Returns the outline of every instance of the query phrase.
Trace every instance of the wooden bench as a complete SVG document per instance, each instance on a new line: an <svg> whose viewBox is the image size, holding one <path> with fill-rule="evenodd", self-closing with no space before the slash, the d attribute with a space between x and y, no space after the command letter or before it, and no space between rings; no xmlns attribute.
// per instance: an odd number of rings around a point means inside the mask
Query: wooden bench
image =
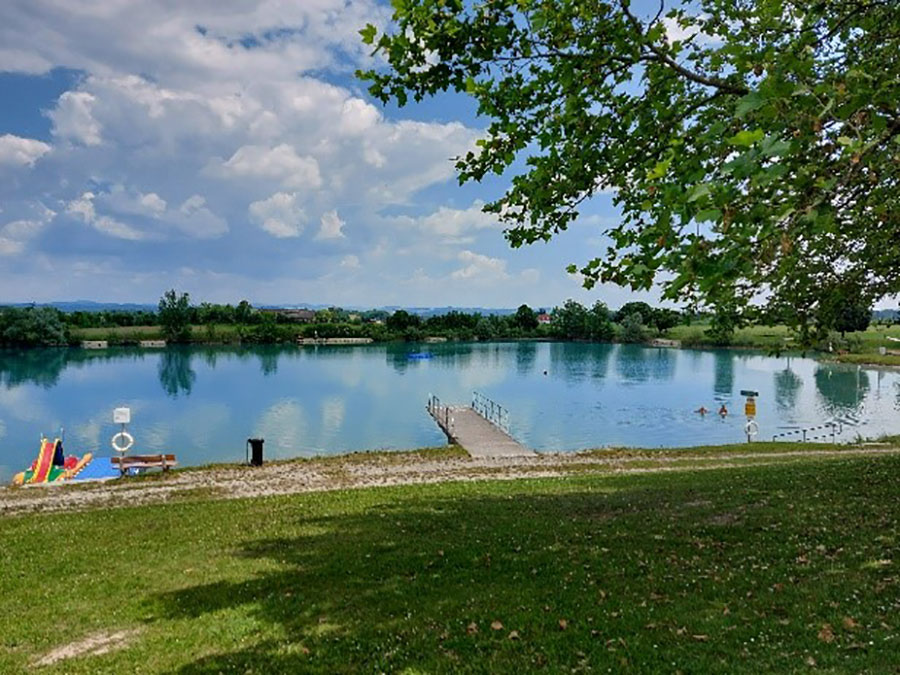
<svg viewBox="0 0 900 675"><path fill-rule="evenodd" d="M123 475L130 469L162 468L164 472L173 466L177 466L177 461L174 454L157 454L155 455L138 455L118 457L112 457L111 461L113 465L118 467Z"/></svg>

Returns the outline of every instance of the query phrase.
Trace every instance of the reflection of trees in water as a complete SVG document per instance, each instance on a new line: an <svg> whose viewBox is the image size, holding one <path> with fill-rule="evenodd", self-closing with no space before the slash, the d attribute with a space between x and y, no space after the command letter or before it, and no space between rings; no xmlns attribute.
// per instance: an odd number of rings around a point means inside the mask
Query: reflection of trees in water
<svg viewBox="0 0 900 675"><path fill-rule="evenodd" d="M260 361L260 368L263 375L266 376L272 375L277 373L280 348L276 346L267 346L257 347L257 355Z"/></svg>
<svg viewBox="0 0 900 675"><path fill-rule="evenodd" d="M534 369L537 352L537 343L529 341L521 341L516 346L516 369L518 374L523 376L531 373Z"/></svg>
<svg viewBox="0 0 900 675"><path fill-rule="evenodd" d="M67 364L67 354L70 350L64 348L51 349L0 350L0 382L8 388L13 388L28 383L38 385L45 388L50 388L56 385L61 374Z"/></svg>
<svg viewBox="0 0 900 675"><path fill-rule="evenodd" d="M576 343L563 343L555 342L550 344L550 360L553 377L561 377L568 382L578 382L586 378L586 364L587 354L585 345Z"/></svg>
<svg viewBox="0 0 900 675"><path fill-rule="evenodd" d="M0 383L10 388L26 384L35 384L48 389L56 385L63 371L71 367L79 368L99 362L134 360L143 359L144 355L140 350L131 348L115 348L107 350L89 350L78 348L48 348L44 349L0 350Z"/></svg>
<svg viewBox="0 0 900 675"><path fill-rule="evenodd" d="M716 395L727 397L732 395L734 385L734 364L735 356L730 352L723 350L713 351L714 363L714 391Z"/></svg>
<svg viewBox="0 0 900 675"><path fill-rule="evenodd" d="M186 396L190 395L195 380L196 374L191 367L192 354L189 348L169 347L162 352L158 368L158 375L160 383L163 389L170 397L175 398L182 393Z"/></svg>
<svg viewBox="0 0 900 675"><path fill-rule="evenodd" d="M410 358L410 354L419 353L428 353L432 356L427 360L434 367L451 370L459 369L464 371L471 363L475 349L471 343L404 343L402 344L390 344L385 346L385 357L388 364L401 374L409 368L421 365L422 359Z"/></svg>
<svg viewBox="0 0 900 675"><path fill-rule="evenodd" d="M797 395L803 383L802 379L793 371L789 367L774 373L775 397L777 407L784 409L793 409L796 405Z"/></svg>
<svg viewBox="0 0 900 675"><path fill-rule="evenodd" d="M861 369L853 369L826 367L818 367L815 373L816 388L822 398L829 413L836 416L841 414L856 413L867 396L870 386L869 378L867 372Z"/></svg>
<svg viewBox="0 0 900 675"><path fill-rule="evenodd" d="M629 382L645 382L649 380L668 380L674 377L676 356L670 348L648 348L637 345L622 345L619 349L615 363L616 371L620 378Z"/></svg>
<svg viewBox="0 0 900 675"><path fill-rule="evenodd" d="M205 363L211 369L215 369L217 363L220 350L212 347L203 347L200 354Z"/></svg>

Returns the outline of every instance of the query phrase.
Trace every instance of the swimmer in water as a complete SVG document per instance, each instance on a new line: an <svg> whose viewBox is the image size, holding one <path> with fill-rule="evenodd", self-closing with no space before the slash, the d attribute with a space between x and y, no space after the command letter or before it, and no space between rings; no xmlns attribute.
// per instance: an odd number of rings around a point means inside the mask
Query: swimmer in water
<svg viewBox="0 0 900 675"><path fill-rule="evenodd" d="M705 416L709 411L703 406L700 407L700 408L695 411L695 412L700 414L701 416Z"/></svg>
<svg viewBox="0 0 900 675"><path fill-rule="evenodd" d="M727 416L728 415L728 411L726 405L723 403L720 409L718 414L723 417Z"/></svg>

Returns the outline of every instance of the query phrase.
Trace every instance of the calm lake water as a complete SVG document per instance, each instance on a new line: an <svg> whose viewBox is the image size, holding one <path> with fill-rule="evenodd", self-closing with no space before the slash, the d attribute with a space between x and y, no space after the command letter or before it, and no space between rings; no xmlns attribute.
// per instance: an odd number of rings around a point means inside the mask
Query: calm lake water
<svg viewBox="0 0 900 675"><path fill-rule="evenodd" d="M134 349L0 351L0 480L6 481L35 457L41 432L53 436L64 426L67 452L112 455L108 440L118 429L111 423L113 407L131 406L135 452L164 450L176 453L182 464L243 461L247 436L264 437L266 458L282 458L381 448L400 449L443 444L445 439L423 409L429 392L448 402L468 402L476 389L509 408L513 435L537 450L556 451L608 445L669 446L743 441L743 389L759 390L758 417L762 440L782 431L838 419L845 423L844 439L900 432L900 372L830 365L799 357L774 357L733 350L678 350L637 346L523 342L507 343L420 345L393 344L356 347L277 347ZM722 420L715 413L702 418L693 411L702 405L714 411L724 402L734 414ZM430 352L431 359L410 359L413 352Z"/></svg>

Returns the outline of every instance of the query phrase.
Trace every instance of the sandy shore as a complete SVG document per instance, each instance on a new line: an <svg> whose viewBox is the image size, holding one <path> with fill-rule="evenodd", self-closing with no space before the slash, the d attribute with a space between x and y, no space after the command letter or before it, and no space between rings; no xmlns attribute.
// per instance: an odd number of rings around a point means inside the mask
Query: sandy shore
<svg viewBox="0 0 900 675"><path fill-rule="evenodd" d="M579 474L604 474L723 469L805 460L826 460L844 457L900 454L900 448L879 446L867 447L837 447L833 450L803 449L755 453L749 450L694 453L690 451L603 451L581 454L544 454L528 457L476 459L460 455L430 456L428 452L360 454L310 460L272 463L256 468L241 466L213 467L173 471L168 474L84 484L18 488L0 488L0 517L36 512L75 511L94 508L122 507L196 498L232 499L333 490L445 482L568 476Z"/></svg>

